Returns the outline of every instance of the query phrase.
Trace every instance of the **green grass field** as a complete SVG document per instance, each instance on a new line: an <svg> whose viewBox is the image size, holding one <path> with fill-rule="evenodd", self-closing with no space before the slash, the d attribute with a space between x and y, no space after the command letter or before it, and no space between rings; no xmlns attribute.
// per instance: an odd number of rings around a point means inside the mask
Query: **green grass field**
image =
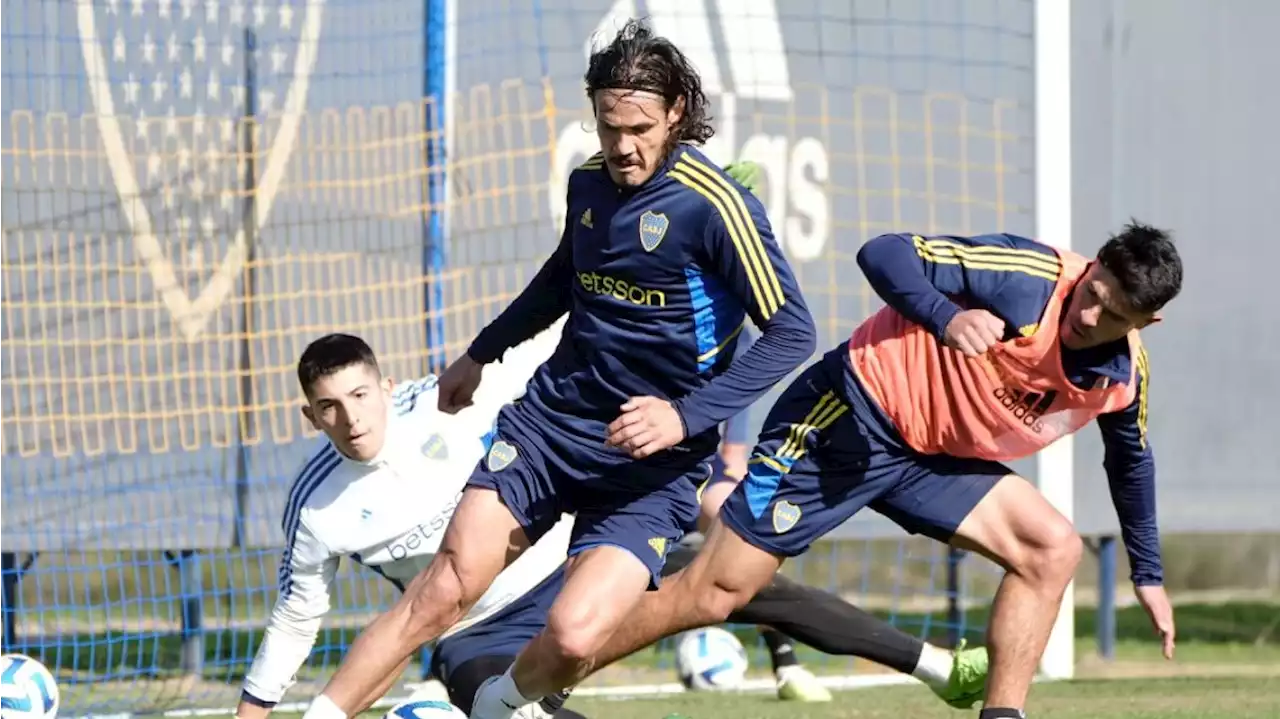
<svg viewBox="0 0 1280 719"><path fill-rule="evenodd" d="M1271 602L1180 606L1177 610L1180 640L1174 662L1164 662L1140 610L1132 607L1119 611L1115 655L1109 661L1097 656L1090 610L1077 611L1076 683L1038 685L1032 692L1037 705L1061 717L1280 716L1280 637L1275 630L1280 617L1280 604ZM680 695L658 699L612 700L574 698L575 705L590 717L663 717L678 712L694 719L749 719L753 717L959 717L975 715L946 709L922 686L908 686L848 691L830 706L815 707L780 704L769 696ZM177 677L62 684L63 699L71 717L93 707L120 707L144 713L233 707L238 692L239 671L223 666L201 678ZM584 687L673 683L675 678L670 647L647 649L591 678ZM817 674L862 676L892 672L866 661L824 656L800 646L800 658ZM288 702L307 701L320 689L334 666L312 667L284 700ZM1192 700L1196 686L1214 695L1209 706L1226 714L1201 713ZM752 652L752 678L768 677L768 657L760 650ZM750 647L757 647L751 629L739 628ZM411 691L403 687L392 691L391 697L406 697ZM408 684L418 681L415 667L403 678ZM1188 714L1169 713L1184 706ZM1110 695L1124 702L1109 702Z"/></svg>
<svg viewBox="0 0 1280 719"><path fill-rule="evenodd" d="M1226 677L1110 680L1086 680L1036 685L1028 716L1058 719L1219 719L1273 719L1280 715L1280 678L1240 678ZM593 719L662 719L673 713L689 719L766 719L772 717L791 719L943 719L975 715L945 707L922 687L904 686L841 692L827 705L783 703L769 696L689 694L663 698L620 700L573 700L569 706Z"/></svg>
<svg viewBox="0 0 1280 719"><path fill-rule="evenodd" d="M1093 653L1094 645L1084 638L1077 642L1077 679L1069 682L1042 682L1033 686L1029 708L1030 717L1060 719L1259 719L1280 717L1280 645L1273 641L1214 641L1202 635L1180 644L1174 662L1163 661L1154 642L1133 637L1119 639L1113 660L1103 660ZM768 693L689 693L644 698L572 698L569 706L592 719L665 719L673 714L686 719L945 719L976 716L976 711L956 711L945 706L922 686L912 684L837 692L831 704L782 703ZM618 683L671 682L675 679L669 668L660 668L640 654L614 673L591 681L586 686ZM761 678L763 666L757 662L751 676ZM865 663L859 664L858 673L877 670ZM382 711L366 713L365 719L378 719ZM1203 626L1192 618L1192 627Z"/></svg>
<svg viewBox="0 0 1280 719"><path fill-rule="evenodd" d="M1164 662L1153 643L1125 640L1118 644L1115 659L1105 662L1091 655L1085 642L1078 643L1077 679L1069 682L1044 682L1034 685L1028 709L1031 717L1062 719L1215 719L1280 718L1280 648L1272 644L1239 645L1194 641L1180 647L1175 662ZM664 719L674 714L687 719L892 719L953 719L976 716L976 711L956 711L945 706L921 685L903 685L837 692L831 704L782 703L769 694L692 693L640 698L572 698L569 706L592 719ZM669 672L648 677L656 681L673 681ZM365 719L376 719L382 712L369 712Z"/></svg>

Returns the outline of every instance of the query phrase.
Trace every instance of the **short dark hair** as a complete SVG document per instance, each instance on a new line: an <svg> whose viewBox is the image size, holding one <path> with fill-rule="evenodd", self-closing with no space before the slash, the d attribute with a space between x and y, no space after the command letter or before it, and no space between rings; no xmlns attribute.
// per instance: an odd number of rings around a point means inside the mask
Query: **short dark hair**
<svg viewBox="0 0 1280 719"><path fill-rule="evenodd" d="M340 333L332 333L319 338L310 343L301 355L297 367L298 380L304 392L309 396L316 381L353 365L364 364L380 374L380 369L374 352L364 340L353 335Z"/></svg>
<svg viewBox="0 0 1280 719"><path fill-rule="evenodd" d="M645 24L634 19L627 22L608 45L592 53L584 79L588 98L594 101L595 91L607 89L622 89L649 92L662 96L669 108L682 96L685 100L683 115L672 134L673 142L704 143L715 135L707 112L709 103L702 87L701 78L685 54L666 38L657 35Z"/></svg>
<svg viewBox="0 0 1280 719"><path fill-rule="evenodd" d="M1181 289L1183 272L1181 260L1169 232L1132 220L1119 233L1111 237L1098 252L1097 261L1114 276L1131 306L1140 313L1155 313L1177 296Z"/></svg>

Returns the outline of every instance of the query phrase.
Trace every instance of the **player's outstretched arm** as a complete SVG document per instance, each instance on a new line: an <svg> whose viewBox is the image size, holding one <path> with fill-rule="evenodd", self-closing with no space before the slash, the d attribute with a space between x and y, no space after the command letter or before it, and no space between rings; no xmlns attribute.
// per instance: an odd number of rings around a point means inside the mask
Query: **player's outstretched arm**
<svg viewBox="0 0 1280 719"><path fill-rule="evenodd" d="M261 644L243 684L241 697L236 714L239 719L260 719L266 716L293 683L297 672L309 655L319 632L323 616L330 610L330 587L339 562L306 527L305 523L299 522L284 553L279 574L279 593Z"/></svg>
<svg viewBox="0 0 1280 719"><path fill-rule="evenodd" d="M816 347L816 329L793 272L775 239L763 207L754 196L726 183L725 190L704 231L703 254L707 266L724 280L728 288L743 304L760 333L751 348L730 363L728 370L700 389L674 402L688 436L697 435L742 412L774 385L811 357Z"/></svg>
<svg viewBox="0 0 1280 719"><path fill-rule="evenodd" d="M1098 421L1105 449L1104 465L1121 529L1121 535L1130 561L1131 577L1138 598L1161 638L1164 656L1172 659L1176 633L1172 608L1164 588L1160 541L1156 510L1155 463L1153 451L1147 437L1146 427L1149 368L1145 349L1139 348L1135 375L1137 384L1135 400L1123 411L1098 416Z"/></svg>

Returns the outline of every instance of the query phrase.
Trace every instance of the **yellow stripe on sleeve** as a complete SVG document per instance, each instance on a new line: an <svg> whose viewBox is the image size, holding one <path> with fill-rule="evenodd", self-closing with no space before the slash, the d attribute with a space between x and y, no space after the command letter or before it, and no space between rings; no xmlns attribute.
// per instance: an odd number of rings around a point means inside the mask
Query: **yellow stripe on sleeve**
<svg viewBox="0 0 1280 719"><path fill-rule="evenodd" d="M1145 448L1147 443L1148 384L1150 371L1148 357L1145 347L1139 346L1136 368L1138 403L1138 414L1137 421L1142 447Z"/></svg>
<svg viewBox="0 0 1280 719"><path fill-rule="evenodd" d="M763 279L767 280L770 287L777 297L779 306L786 302L774 267L769 259L755 223L741 193L717 171L689 155L685 155L680 160L700 171L715 184L719 185L731 200L731 206L736 209L746 230L746 238L751 241L751 247L762 264Z"/></svg>
<svg viewBox="0 0 1280 719"><path fill-rule="evenodd" d="M714 174L709 175L696 167L686 158L681 158L668 175L693 190L708 200L720 215L745 271L762 318L766 320L778 311L785 301L776 273L766 253L755 224L736 190Z"/></svg>
<svg viewBox="0 0 1280 719"><path fill-rule="evenodd" d="M1013 272L1019 272L1055 283L1061 275L1061 262L1059 258L1033 250L985 246L969 246L946 239L928 239L913 235L913 244L919 257L933 263L959 265L966 269Z"/></svg>

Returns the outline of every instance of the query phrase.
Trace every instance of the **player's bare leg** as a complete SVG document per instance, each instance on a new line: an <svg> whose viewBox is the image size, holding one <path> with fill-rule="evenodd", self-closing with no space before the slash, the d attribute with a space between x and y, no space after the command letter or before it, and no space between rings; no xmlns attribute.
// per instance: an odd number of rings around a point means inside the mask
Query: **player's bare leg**
<svg viewBox="0 0 1280 719"><path fill-rule="evenodd" d="M1064 593L1080 561L1083 544L1069 521L1057 512L1031 483L1013 475L1002 478L962 522L952 543L959 547L976 551L1001 565L1006 571L993 602L987 641L990 663L985 708L1023 709L1040 659L1044 651Z"/></svg>
<svg viewBox="0 0 1280 719"><path fill-rule="evenodd" d="M703 549L687 568L666 578L657 592L637 592L634 601L624 603L627 610L619 615L611 633L585 661L575 658L572 672L557 667L550 672L540 667L549 651L537 649L543 637L536 638L522 652L511 672L481 687L477 694L473 719L509 718L514 708L575 685L598 669L649 645L659 639L687 629L720 623L734 609L744 604L772 578L780 563L778 559L748 544L716 521ZM592 576L591 581L597 590L590 595L600 602L617 603L618 590Z"/></svg>
<svg viewBox="0 0 1280 719"><path fill-rule="evenodd" d="M619 629L596 655L592 671L617 661L665 637L687 630L722 623L735 610L743 606L772 580L781 564L781 559L746 542L717 519L708 530L706 543L689 565L679 572L665 578L659 591L647 593Z"/></svg>
<svg viewBox="0 0 1280 719"><path fill-rule="evenodd" d="M481 687L471 715L482 719L511 715L510 711L571 685L590 672L593 657L623 621L628 621L636 605L645 594L651 579L650 571L633 553L616 546L604 545L589 549L571 558L567 568L565 584L548 613L546 626L521 652L508 673Z"/></svg>
<svg viewBox="0 0 1280 719"><path fill-rule="evenodd" d="M773 627L763 625L758 628L769 650L774 670L777 694L780 699L807 702L823 702L832 700L831 694L808 669L798 662L790 645L790 639ZM702 489L699 496L700 510L697 525L700 531L705 531L716 517L725 501L737 486L737 481L716 481ZM745 450L737 451L744 445L724 445L721 452L728 450L734 460L740 460L741 468L746 466ZM745 471L732 469L727 458L725 476L735 478L745 477Z"/></svg>
<svg viewBox="0 0 1280 719"><path fill-rule="evenodd" d="M737 486L737 482L720 481L709 485L702 490L699 497L699 503L700 509L697 524L699 531L706 532L717 517L721 507Z"/></svg>
<svg viewBox="0 0 1280 719"><path fill-rule="evenodd" d="M405 658L383 681L374 691L368 693L351 715L359 714L369 710L377 701L385 697L403 674L413 659L412 655Z"/></svg>
<svg viewBox="0 0 1280 719"><path fill-rule="evenodd" d="M414 578L396 604L373 621L353 643L338 670L305 715L306 719L325 719L338 716L353 716L370 694L376 690L403 660L427 642L436 638L465 615L503 569L528 547L528 542L518 522L494 490L469 486L465 491L442 540L441 549L430 565Z"/></svg>

